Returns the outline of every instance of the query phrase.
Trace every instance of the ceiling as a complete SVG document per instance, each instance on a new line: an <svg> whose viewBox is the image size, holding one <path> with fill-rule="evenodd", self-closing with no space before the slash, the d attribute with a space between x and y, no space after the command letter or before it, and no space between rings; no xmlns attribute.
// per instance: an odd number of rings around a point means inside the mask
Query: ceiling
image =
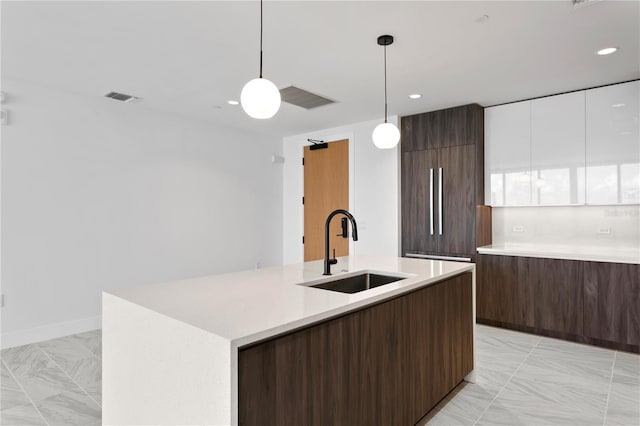
<svg viewBox="0 0 640 426"><path fill-rule="evenodd" d="M227 100L238 100L242 86L258 74L259 4L255 1L141 1L1 2L2 77L98 98L112 90L142 97L139 103L122 105L128 108L149 108L269 134L285 136L383 117L383 48L376 44L376 36L389 33L396 39L388 49L389 115L405 115L476 102L484 106L640 78L640 1L601 1L577 9L568 1L439 1L266 1L264 5L264 76L281 88L293 85L339 102L309 111L286 103L272 120L249 119L240 106L227 105ZM619 52L605 57L594 55L597 48L619 46ZM409 93L422 93L421 100L409 100ZM483 14L490 18L478 23Z"/></svg>

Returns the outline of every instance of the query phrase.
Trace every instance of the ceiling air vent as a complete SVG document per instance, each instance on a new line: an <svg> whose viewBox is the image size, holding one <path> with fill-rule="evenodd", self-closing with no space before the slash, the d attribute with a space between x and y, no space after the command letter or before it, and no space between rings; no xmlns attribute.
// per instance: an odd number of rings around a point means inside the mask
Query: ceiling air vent
<svg viewBox="0 0 640 426"><path fill-rule="evenodd" d="M105 96L105 97L124 102L132 102L139 99L137 97L129 95L116 92L110 92L103 96Z"/></svg>
<svg viewBox="0 0 640 426"><path fill-rule="evenodd" d="M307 109L311 109L336 102L326 98L309 92L294 86L290 86L280 90L282 101Z"/></svg>

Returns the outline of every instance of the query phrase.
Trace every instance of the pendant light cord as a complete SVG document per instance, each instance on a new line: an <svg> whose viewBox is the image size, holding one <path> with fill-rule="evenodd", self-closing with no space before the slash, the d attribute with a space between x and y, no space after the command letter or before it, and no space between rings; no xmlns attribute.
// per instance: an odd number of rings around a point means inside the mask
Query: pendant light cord
<svg viewBox="0 0 640 426"><path fill-rule="evenodd" d="M384 85L385 105L385 118L384 122L387 123L387 53L386 55L387 50L387 46L385 44L384 49Z"/></svg>
<svg viewBox="0 0 640 426"><path fill-rule="evenodd" d="M262 78L263 58L263 2L264 1L260 0L260 65L259 78Z"/></svg>

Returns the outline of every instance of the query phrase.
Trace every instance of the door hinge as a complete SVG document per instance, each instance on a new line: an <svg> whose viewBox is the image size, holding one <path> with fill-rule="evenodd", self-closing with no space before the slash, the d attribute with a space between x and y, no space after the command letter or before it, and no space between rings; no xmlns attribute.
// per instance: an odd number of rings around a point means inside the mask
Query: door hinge
<svg viewBox="0 0 640 426"><path fill-rule="evenodd" d="M305 165L305 161L303 156L302 161L302 165L304 166Z"/></svg>
<svg viewBox="0 0 640 426"><path fill-rule="evenodd" d="M302 199L302 203L304 206L305 202L305 199L303 195Z"/></svg>
<svg viewBox="0 0 640 426"><path fill-rule="evenodd" d="M303 235L302 240L303 245L305 242L305 238Z"/></svg>

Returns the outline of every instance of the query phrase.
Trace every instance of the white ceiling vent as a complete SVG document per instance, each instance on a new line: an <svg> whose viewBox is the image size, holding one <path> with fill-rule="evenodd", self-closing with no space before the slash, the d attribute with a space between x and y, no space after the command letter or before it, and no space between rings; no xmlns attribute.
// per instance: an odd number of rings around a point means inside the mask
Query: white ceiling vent
<svg viewBox="0 0 640 426"><path fill-rule="evenodd" d="M288 87L280 90L282 101L307 109L311 109L336 102L327 98L323 97L293 86Z"/></svg>
<svg viewBox="0 0 640 426"><path fill-rule="evenodd" d="M120 93L116 92L110 92L103 96L105 96L105 97L124 102L132 102L137 100L140 99L134 96Z"/></svg>

